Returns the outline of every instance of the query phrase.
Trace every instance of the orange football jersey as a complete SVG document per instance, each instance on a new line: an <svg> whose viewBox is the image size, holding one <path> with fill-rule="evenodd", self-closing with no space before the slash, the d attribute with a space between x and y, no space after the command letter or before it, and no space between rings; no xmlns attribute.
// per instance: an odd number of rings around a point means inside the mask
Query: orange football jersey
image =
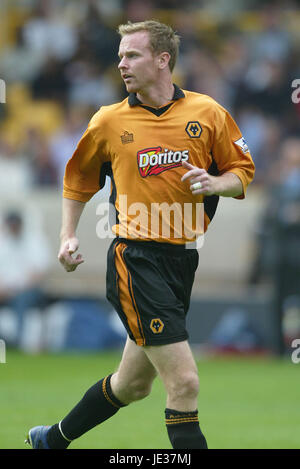
<svg viewBox="0 0 300 469"><path fill-rule="evenodd" d="M121 102L108 106L104 106L93 116L72 157L67 164L65 173L63 197L86 202L104 186L106 174L111 177L111 199L116 211L116 219L113 229L114 233L122 237L180 244L193 241L206 230L215 213L219 199L217 195L210 196L192 195L189 181L182 182L181 178L186 171L182 166L182 161L186 161L217 176L230 171L239 177L243 186L243 194L237 198L244 198L247 187L253 178L255 169L249 150L236 123L227 111L209 96L180 89L175 85L174 97L171 102L159 108L154 108L144 105L132 94Z"/></svg>

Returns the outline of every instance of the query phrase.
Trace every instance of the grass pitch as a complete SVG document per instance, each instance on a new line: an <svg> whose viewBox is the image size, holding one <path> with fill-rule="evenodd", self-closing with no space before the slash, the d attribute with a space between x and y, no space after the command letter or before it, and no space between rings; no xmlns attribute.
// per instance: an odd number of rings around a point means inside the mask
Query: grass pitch
<svg viewBox="0 0 300 469"><path fill-rule="evenodd" d="M288 358L280 360L269 358L250 359L246 358L198 359L200 382L199 411L200 423L208 442L209 448L228 449L273 449L300 448L299 430L300 414L299 398L300 366L292 363ZM93 354L38 355L32 356L8 350L5 364L0 364L0 449L25 449L24 442L28 429L36 425L57 423L75 405L89 387L104 376L115 370L118 365L121 353L117 351ZM152 394L146 399L122 409L112 418L72 443L70 448L83 449L97 449L106 448L113 449L140 448L162 449L171 448L164 423L165 393L161 381L157 379L154 384Z"/></svg>

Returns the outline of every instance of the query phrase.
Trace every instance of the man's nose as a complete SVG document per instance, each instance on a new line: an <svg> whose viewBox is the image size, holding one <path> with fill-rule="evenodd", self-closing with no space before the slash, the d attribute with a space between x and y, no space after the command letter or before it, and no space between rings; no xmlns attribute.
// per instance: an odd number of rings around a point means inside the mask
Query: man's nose
<svg viewBox="0 0 300 469"><path fill-rule="evenodd" d="M127 66L126 59L124 56L120 61L118 65L119 70L123 69L121 68L126 68Z"/></svg>

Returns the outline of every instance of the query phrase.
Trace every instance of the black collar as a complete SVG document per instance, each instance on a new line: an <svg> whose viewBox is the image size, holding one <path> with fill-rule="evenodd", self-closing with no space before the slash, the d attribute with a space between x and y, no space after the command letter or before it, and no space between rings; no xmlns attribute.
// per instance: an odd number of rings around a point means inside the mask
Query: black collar
<svg viewBox="0 0 300 469"><path fill-rule="evenodd" d="M149 106L147 106L142 103L137 97L135 93L130 93L128 98L128 102L130 106L142 105L146 107L147 109L151 107ZM183 91L175 84L173 84L174 88L174 92L173 96L172 101L175 101L185 97L185 95ZM157 108L152 108L155 109Z"/></svg>

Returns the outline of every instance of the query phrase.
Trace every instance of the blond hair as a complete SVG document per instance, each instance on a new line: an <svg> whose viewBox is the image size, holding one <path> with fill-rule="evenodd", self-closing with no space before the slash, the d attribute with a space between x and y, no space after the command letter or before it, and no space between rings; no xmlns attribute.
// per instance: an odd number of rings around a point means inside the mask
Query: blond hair
<svg viewBox="0 0 300 469"><path fill-rule="evenodd" d="M150 45L153 53L157 55L163 52L168 52L170 55L169 67L172 73L175 66L178 54L180 41L180 37L173 31L171 27L155 20L145 20L147 21L133 23L129 21L125 24L119 25L118 32L121 37L141 31L145 31L149 33Z"/></svg>

